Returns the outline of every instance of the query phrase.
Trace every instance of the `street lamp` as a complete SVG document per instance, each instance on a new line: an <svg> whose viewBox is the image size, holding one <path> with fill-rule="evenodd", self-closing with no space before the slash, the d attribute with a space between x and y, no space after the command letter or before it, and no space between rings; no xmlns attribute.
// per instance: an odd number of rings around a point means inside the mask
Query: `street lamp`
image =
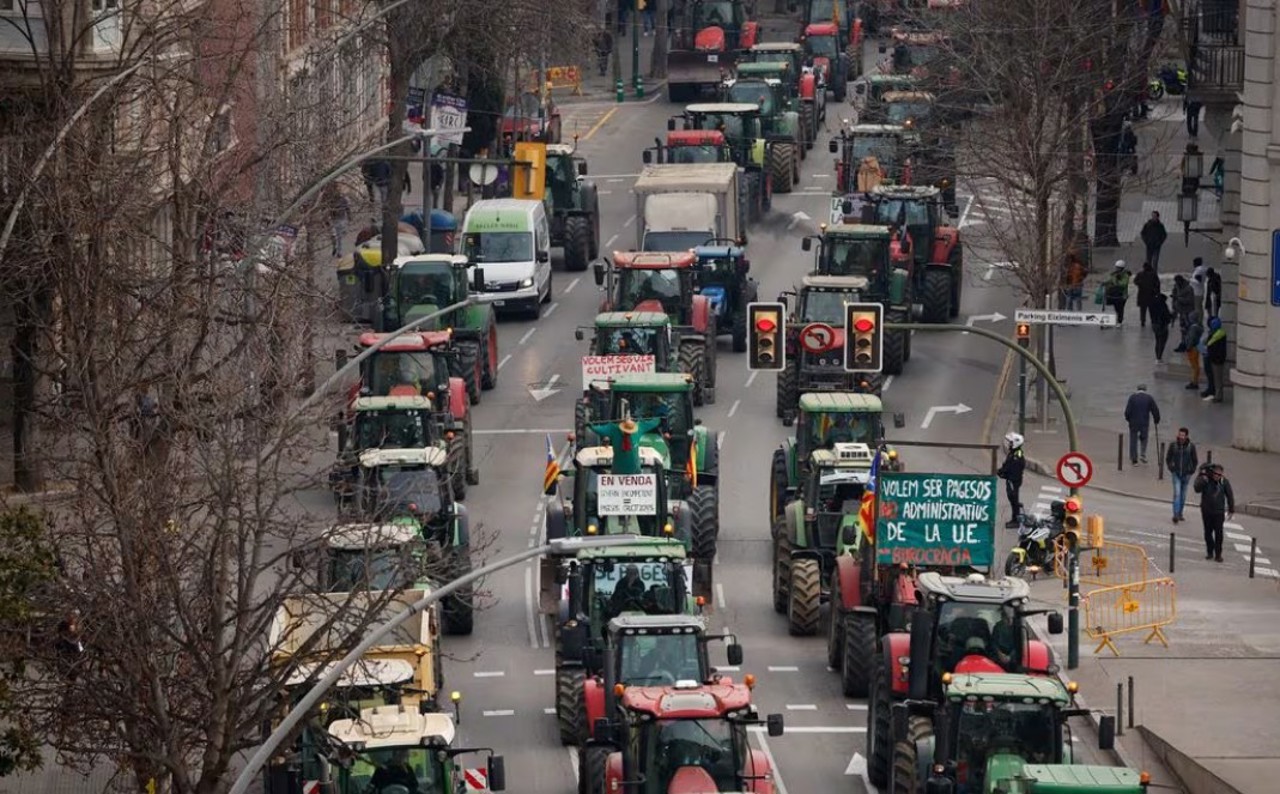
<svg viewBox="0 0 1280 794"><path fill-rule="evenodd" d="M1194 143L1188 143L1181 159L1181 191L1178 199L1177 218L1184 225L1184 245L1188 245L1192 224L1198 220L1198 204L1204 165L1203 154Z"/></svg>
<svg viewBox="0 0 1280 794"><path fill-rule="evenodd" d="M486 565L437 588L373 630L339 662L333 666L294 707L252 756L239 774L228 794L245 794L252 780L283 741L332 686L373 647L394 631L412 616L423 612L435 603L459 589L497 571L546 554L569 555L583 549L635 544L635 535L612 535L614 536L560 538Z"/></svg>

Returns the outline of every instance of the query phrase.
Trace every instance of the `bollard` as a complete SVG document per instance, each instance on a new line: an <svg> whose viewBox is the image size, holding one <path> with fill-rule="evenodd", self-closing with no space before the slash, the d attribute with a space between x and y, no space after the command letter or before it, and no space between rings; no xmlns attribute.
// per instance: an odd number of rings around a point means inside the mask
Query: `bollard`
<svg viewBox="0 0 1280 794"><path fill-rule="evenodd" d="M1213 454L1211 449L1206 451L1206 463L1211 464L1213 463Z"/></svg>
<svg viewBox="0 0 1280 794"><path fill-rule="evenodd" d="M1251 545L1249 563L1249 578L1251 579L1255 578L1256 568L1256 560L1258 543L1256 536L1251 539Z"/></svg>
<svg viewBox="0 0 1280 794"><path fill-rule="evenodd" d="M1159 455L1157 469L1157 479L1163 482L1164 476L1164 465L1167 443L1162 441L1159 445Z"/></svg>
<svg viewBox="0 0 1280 794"><path fill-rule="evenodd" d="M1169 573L1172 574L1175 572L1176 553L1176 532L1171 532L1169 536Z"/></svg>
<svg viewBox="0 0 1280 794"><path fill-rule="evenodd" d="M1124 443L1124 432L1118 433L1117 464L1117 471L1123 471Z"/></svg>
<svg viewBox="0 0 1280 794"><path fill-rule="evenodd" d="M1133 676L1128 676L1128 728L1134 729L1135 709L1134 682Z"/></svg>
<svg viewBox="0 0 1280 794"><path fill-rule="evenodd" d="M1124 683L1117 683L1116 719L1116 736L1122 736L1124 732L1123 722L1124 688Z"/></svg>
<svg viewBox="0 0 1280 794"><path fill-rule="evenodd" d="M625 102L625 93L624 84L622 78L618 77L615 82L616 102Z"/></svg>

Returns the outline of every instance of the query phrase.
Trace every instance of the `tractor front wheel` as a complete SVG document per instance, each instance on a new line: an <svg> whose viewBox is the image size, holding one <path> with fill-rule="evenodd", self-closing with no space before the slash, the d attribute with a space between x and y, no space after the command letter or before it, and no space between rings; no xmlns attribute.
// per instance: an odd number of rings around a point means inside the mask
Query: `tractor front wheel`
<svg viewBox="0 0 1280 794"><path fill-rule="evenodd" d="M704 365L705 359L703 344L685 344L680 346L678 360L680 370L692 376L693 394L693 401L695 406L702 406L706 402Z"/></svg>
<svg viewBox="0 0 1280 794"><path fill-rule="evenodd" d="M453 497L456 501L463 501L466 497L468 484L469 456L466 447L466 440L463 434L454 434L453 438L448 441L448 459L450 474L450 481Z"/></svg>
<svg viewBox="0 0 1280 794"><path fill-rule="evenodd" d="M892 758L891 715L891 684L889 678L889 659L886 653L874 664L872 682L869 695L870 705L867 739L868 779L874 787L885 788L889 781Z"/></svg>
<svg viewBox="0 0 1280 794"><path fill-rule="evenodd" d="M789 469L787 463L787 455L785 449L779 448L774 451L772 459L770 473L770 518L771 526L775 526L782 520L789 480Z"/></svg>
<svg viewBox="0 0 1280 794"><path fill-rule="evenodd" d="M784 426L791 426L794 422L798 408L799 392L798 380L799 376L797 363L789 362L784 370L780 371L777 376L776 397L776 414L782 419Z"/></svg>
<svg viewBox="0 0 1280 794"><path fill-rule="evenodd" d="M472 585L467 585L444 599L442 613L442 626L444 634L454 636L468 636L472 634L474 622L474 593ZM454 579L470 573L472 569L469 546L463 545L452 549L453 561L449 578Z"/></svg>
<svg viewBox="0 0 1280 794"><path fill-rule="evenodd" d="M481 385L482 390L490 390L495 389L498 375L498 336L495 323L490 321L486 335L486 340L481 353L482 372Z"/></svg>
<svg viewBox="0 0 1280 794"><path fill-rule="evenodd" d="M556 673L556 718L562 745L577 746L583 744L586 738L585 673L582 668L559 668Z"/></svg>
<svg viewBox="0 0 1280 794"><path fill-rule="evenodd" d="M906 343L909 331L888 331L885 336L883 363L883 373L890 375L898 375L902 374L906 356ZM905 312L899 311L891 311L887 319L888 323L906 323L908 319Z"/></svg>
<svg viewBox="0 0 1280 794"><path fill-rule="evenodd" d="M935 268L925 271L921 293L923 308L923 321L927 323L946 323L950 317L950 308L952 293L952 285L950 275L948 271Z"/></svg>
<svg viewBox="0 0 1280 794"><path fill-rule="evenodd" d="M572 272L585 271L589 265L591 254L591 246L592 224L588 216L575 215L565 218L564 239L565 269Z"/></svg>
<svg viewBox="0 0 1280 794"><path fill-rule="evenodd" d="M843 644L840 661L836 667L841 673L842 692L849 697L867 697L870 688L871 666L875 658L876 636L876 627L874 618L869 614L850 611L842 615L843 631Z"/></svg>
<svg viewBox="0 0 1280 794"><path fill-rule="evenodd" d="M830 669L840 672L844 633L844 626L838 567L831 574L827 635L827 664Z"/></svg>
<svg viewBox="0 0 1280 794"><path fill-rule="evenodd" d="M789 633L794 636L809 636L815 633L819 616L821 600L821 570L818 561L808 558L794 561L791 565L791 574L788 592L788 623Z"/></svg>
<svg viewBox="0 0 1280 794"><path fill-rule="evenodd" d="M587 427L591 419L590 414L590 406L586 398L575 401L574 416L574 439L576 449L586 445L586 439Z"/></svg>
<svg viewBox="0 0 1280 794"><path fill-rule="evenodd" d="M796 153L793 143L778 143L771 148L768 159L769 173L773 189L777 193L791 193L794 185L795 163Z"/></svg>
<svg viewBox="0 0 1280 794"><path fill-rule="evenodd" d="M907 735L904 740L895 742L893 749L892 778L890 784L890 794L915 794L923 790L924 782L921 778L921 769L918 749L920 744L933 735L933 727L928 718L920 716L910 716L908 722Z"/></svg>
<svg viewBox="0 0 1280 794"><path fill-rule="evenodd" d="M807 150L813 147L816 134L816 109L813 102L801 101L800 121L802 141L801 158L806 157Z"/></svg>
<svg viewBox="0 0 1280 794"><path fill-rule="evenodd" d="M772 594L774 610L780 614L786 614L789 600L788 593L791 576L791 550L790 541L787 536L785 526L778 526L774 528L772 576Z"/></svg>
<svg viewBox="0 0 1280 794"><path fill-rule="evenodd" d="M959 316L961 311L961 302L963 291L964 275L962 254L958 250L952 254L950 259L952 294L952 299L949 316L953 319ZM960 249L959 242L955 248Z"/></svg>
<svg viewBox="0 0 1280 794"><path fill-rule="evenodd" d="M719 510L718 489L714 486L700 486L694 489L687 500L692 518L692 555L695 560L713 561L716 555L719 526Z"/></svg>
<svg viewBox="0 0 1280 794"><path fill-rule="evenodd" d="M479 345L469 341L458 344L458 356L454 359L457 368L456 373L464 381L470 404L477 405L481 402L481 395L483 376Z"/></svg>

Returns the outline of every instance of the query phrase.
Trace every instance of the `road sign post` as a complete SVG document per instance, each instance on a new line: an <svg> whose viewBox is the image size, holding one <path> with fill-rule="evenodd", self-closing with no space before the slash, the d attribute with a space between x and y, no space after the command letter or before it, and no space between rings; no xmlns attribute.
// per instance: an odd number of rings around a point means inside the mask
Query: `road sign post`
<svg viewBox="0 0 1280 794"><path fill-rule="evenodd" d="M1111 327L1116 325L1116 319L1114 315L1101 311L1071 311L1027 309L1016 309L1015 314L1015 322L1019 324L1044 325L1097 326Z"/></svg>

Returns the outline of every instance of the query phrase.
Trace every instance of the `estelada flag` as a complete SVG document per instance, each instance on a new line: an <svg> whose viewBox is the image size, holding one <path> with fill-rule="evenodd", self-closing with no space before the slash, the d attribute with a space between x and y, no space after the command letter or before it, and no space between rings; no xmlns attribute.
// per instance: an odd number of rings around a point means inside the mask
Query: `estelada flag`
<svg viewBox="0 0 1280 794"><path fill-rule="evenodd" d="M544 476L544 492L549 491L559 478L561 471L554 448L552 443L550 434L547 434L546 439L547 456L546 465Z"/></svg>
<svg viewBox="0 0 1280 794"><path fill-rule="evenodd" d="M858 518L863 533L869 542L875 544L875 531L876 493L880 463L883 452L878 449L873 458L871 470L861 501Z"/></svg>
<svg viewBox="0 0 1280 794"><path fill-rule="evenodd" d="M697 488L697 442L695 436L691 441L689 456L686 466L686 476L690 482L692 488Z"/></svg>

